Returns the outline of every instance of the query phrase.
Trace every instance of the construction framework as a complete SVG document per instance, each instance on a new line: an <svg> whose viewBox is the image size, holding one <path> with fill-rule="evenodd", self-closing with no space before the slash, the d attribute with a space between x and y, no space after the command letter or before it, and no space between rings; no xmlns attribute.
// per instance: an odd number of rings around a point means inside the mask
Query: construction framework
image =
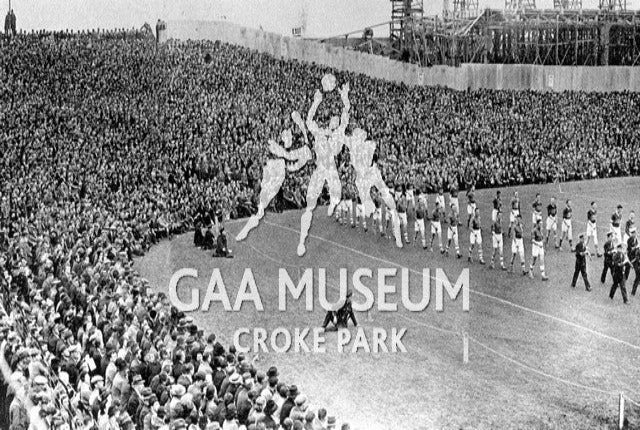
<svg viewBox="0 0 640 430"><path fill-rule="evenodd" d="M456 66L463 63L531 64L550 65L640 65L640 13L626 10L626 0L600 0L600 9L586 10L581 9L581 0L553 0L557 8L549 10L536 10L534 0L506 0L505 10L487 9L477 13L477 0L452 0L453 10L445 10L442 17L434 16L424 16L421 0L392 0L392 20L378 25L389 25L390 37L387 47L378 41L374 50L370 37L366 38L361 30L350 34L363 34L361 42L351 46L365 46L367 51L428 67L434 65L447 65ZM338 36L347 39L349 35Z"/></svg>

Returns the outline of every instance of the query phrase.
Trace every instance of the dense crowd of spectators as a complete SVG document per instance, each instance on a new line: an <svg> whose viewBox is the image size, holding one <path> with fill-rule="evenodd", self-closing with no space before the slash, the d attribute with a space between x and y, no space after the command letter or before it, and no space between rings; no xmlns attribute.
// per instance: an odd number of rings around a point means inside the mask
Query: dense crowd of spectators
<svg viewBox="0 0 640 430"><path fill-rule="evenodd" d="M40 418L51 428L124 429L209 428L326 429L336 422L324 409L311 408L305 395L281 381L276 368L260 371L252 360L217 342L214 334L201 332L188 316L178 313L163 295L155 292L132 268L132 260L162 238L188 231L221 213L225 219L254 212L269 139L275 139L283 128L292 128L298 146L302 141L289 116L294 109L305 115L326 68L272 57L218 42L187 42L156 47L154 41L133 32L101 34L65 33L25 35L0 41L0 153L0 284L3 299L0 328L12 374L0 386L0 428L26 429ZM339 82L350 82L351 126L364 128L379 145L378 161L385 179L431 190L452 182L488 186L637 174L640 168L638 153L639 95L487 91L457 92L442 88L414 88L334 70ZM288 178L277 202L280 206L302 206L312 162L299 173ZM339 97L329 94L317 114L321 124L341 109ZM352 182L346 151L337 160L345 183Z"/></svg>

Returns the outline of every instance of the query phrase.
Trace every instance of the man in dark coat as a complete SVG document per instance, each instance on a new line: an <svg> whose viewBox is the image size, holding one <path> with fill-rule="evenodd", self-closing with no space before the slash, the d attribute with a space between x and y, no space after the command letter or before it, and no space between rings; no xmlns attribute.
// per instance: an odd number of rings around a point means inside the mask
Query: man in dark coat
<svg viewBox="0 0 640 430"><path fill-rule="evenodd" d="M626 260L624 252L622 248L622 244L618 244L616 252L613 258L613 276L614 282L611 288L609 296L613 300L616 290L620 288L623 298L624 303L627 304L628 302L627 294L625 285L624 274L624 269L626 264Z"/></svg>

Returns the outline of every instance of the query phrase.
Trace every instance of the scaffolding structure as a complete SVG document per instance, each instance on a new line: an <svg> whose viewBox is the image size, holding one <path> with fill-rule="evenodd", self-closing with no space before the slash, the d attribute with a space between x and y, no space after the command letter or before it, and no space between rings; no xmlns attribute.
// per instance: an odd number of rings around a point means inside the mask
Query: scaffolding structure
<svg viewBox="0 0 640 430"><path fill-rule="evenodd" d="M554 9L565 10L581 10L582 8L582 0L554 0Z"/></svg>
<svg viewBox="0 0 640 430"><path fill-rule="evenodd" d="M487 9L476 14L477 0L451 0L452 10L442 17L434 16L424 16L421 0L392 0L392 20L378 25L389 25L391 37L386 47L378 40L372 41L365 37L362 30L323 40L340 39L343 47L350 34L362 34L362 40L352 45L354 49L391 56L391 58L424 66L443 65L455 66L466 63L526 64L587 66L610 65L640 65L640 12L626 11L626 0L601 0L601 9L583 10L581 0L555 0L555 9L545 10L535 9L534 0L506 0L510 8L505 10Z"/></svg>

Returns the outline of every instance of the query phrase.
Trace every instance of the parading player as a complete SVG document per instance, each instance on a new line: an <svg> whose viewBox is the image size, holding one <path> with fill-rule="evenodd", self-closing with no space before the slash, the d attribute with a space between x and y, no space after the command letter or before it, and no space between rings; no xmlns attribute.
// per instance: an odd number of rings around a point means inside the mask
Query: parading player
<svg viewBox="0 0 640 430"><path fill-rule="evenodd" d="M434 209L431 220L431 232L430 251L433 251L433 243L436 236L438 237L439 248L441 253L444 253L444 250L442 240L442 230L441 221L444 217L444 213L438 201L436 201L435 209Z"/></svg>
<svg viewBox="0 0 640 430"><path fill-rule="evenodd" d="M408 203L407 198L404 192L400 191L401 192L397 193L398 197L396 203L396 205L399 217L400 226L401 234L403 235L405 243L409 243L408 236L408 226L407 215Z"/></svg>
<svg viewBox="0 0 640 430"><path fill-rule="evenodd" d="M368 232L367 225L367 218L366 218L364 205L360 197L358 195L356 198L357 203L356 204L356 217L355 224L352 226L356 227L359 223L362 225L364 232Z"/></svg>
<svg viewBox="0 0 640 430"><path fill-rule="evenodd" d="M551 233L553 230L553 244L557 243L557 206L555 197L551 197L550 202L547 206L546 232L545 244L548 244Z"/></svg>
<svg viewBox="0 0 640 430"><path fill-rule="evenodd" d="M514 196L511 200L510 205L509 228L508 233L508 237L511 237L512 230L517 220L518 215L520 215L521 202L517 191L514 191Z"/></svg>
<svg viewBox="0 0 640 430"><path fill-rule="evenodd" d="M585 248L587 248L591 238L593 238L593 241L597 258L602 256L598 249L597 226L597 206L595 201L592 201L589 209L587 213L587 226L586 235Z"/></svg>
<svg viewBox="0 0 640 430"><path fill-rule="evenodd" d="M462 254L460 253L458 235L459 218L455 203L451 202L450 205L449 223L447 231L447 246L445 252L448 256L451 243L453 242L455 247L456 253L457 258L461 258Z"/></svg>
<svg viewBox="0 0 640 430"><path fill-rule="evenodd" d="M456 180L454 179L450 184L449 188L450 196L450 204L454 204L455 210L458 215L460 214L459 199L458 197L459 191L458 185Z"/></svg>
<svg viewBox="0 0 640 430"><path fill-rule="evenodd" d="M542 211L543 203L542 205L541 197L539 193L537 193L534 201L532 204L532 227L536 225L538 219L541 220L543 216Z"/></svg>
<svg viewBox="0 0 640 430"><path fill-rule="evenodd" d="M425 249L427 248L426 244L425 225L425 219L427 215L427 204L426 195L419 192L416 206L415 210L414 233L414 242L416 242L419 234L420 235L422 247Z"/></svg>
<svg viewBox="0 0 640 430"><path fill-rule="evenodd" d="M445 202L445 198L443 192L443 188L439 186L438 193L436 196L436 203L439 203L441 210L443 210L444 211L446 207Z"/></svg>
<svg viewBox="0 0 640 430"><path fill-rule="evenodd" d="M533 271L538 257L540 261L540 268L542 280L544 281L549 280L545 272L544 253L544 234L542 226L542 220L538 218L532 232L532 259L531 264L529 270L529 275L532 279L534 276Z"/></svg>
<svg viewBox="0 0 640 430"><path fill-rule="evenodd" d="M472 257L473 249L477 246L479 261L480 264L485 264L483 257L481 225L480 213L478 208L476 208L472 217L470 221L471 230L470 237L470 243L468 261L472 263Z"/></svg>
<svg viewBox="0 0 640 430"><path fill-rule="evenodd" d="M634 211L630 211L628 220L625 223L625 230L623 239L624 243L627 243L631 233L630 234L631 229L635 227L635 215Z"/></svg>
<svg viewBox="0 0 640 430"><path fill-rule="evenodd" d="M373 213L372 222L373 231L375 232L377 226L379 232L381 236L385 236L384 227L387 220L383 220L382 211L382 206L383 202L379 192L376 190L373 200L375 208Z"/></svg>
<svg viewBox="0 0 640 430"><path fill-rule="evenodd" d="M471 219L474 217L475 213L477 207L475 199L475 185L471 185L470 189L468 190L466 194L467 198L467 214L468 212L467 228L471 227L470 226Z"/></svg>
<svg viewBox="0 0 640 430"><path fill-rule="evenodd" d="M622 239L621 230L620 226L622 218L622 211L623 207L622 205L618 205L615 212L613 213L611 217L610 230L613 234L614 243L617 245L622 243Z"/></svg>
<svg viewBox="0 0 640 430"><path fill-rule="evenodd" d="M565 237L568 239L569 245L572 252L573 252L572 219L572 214L573 210L571 206L571 201L566 199L566 205L563 211L562 215L563 219L562 218L561 236L559 241L556 245L556 249L560 249L562 247L562 243Z"/></svg>
<svg viewBox="0 0 640 430"><path fill-rule="evenodd" d="M524 227L522 222L522 218L519 213L516 217L513 227L512 245L511 247L512 255L510 265L510 270L513 274L514 270L514 264L516 255L518 255L520 260L523 275L527 275L524 250L524 246L523 237Z"/></svg>
<svg viewBox="0 0 640 430"><path fill-rule="evenodd" d="M490 266L493 270L496 254L498 254L500 259L500 266L502 270L507 270L504 264L503 251L503 243L502 220L502 214L500 210L496 214L491 226L492 238L492 246L493 250L491 258Z"/></svg>
<svg viewBox="0 0 640 430"><path fill-rule="evenodd" d="M496 197L493 200L492 218L492 222L495 222L497 214L502 212L502 208L503 204L501 198L501 192L499 189L496 193Z"/></svg>

